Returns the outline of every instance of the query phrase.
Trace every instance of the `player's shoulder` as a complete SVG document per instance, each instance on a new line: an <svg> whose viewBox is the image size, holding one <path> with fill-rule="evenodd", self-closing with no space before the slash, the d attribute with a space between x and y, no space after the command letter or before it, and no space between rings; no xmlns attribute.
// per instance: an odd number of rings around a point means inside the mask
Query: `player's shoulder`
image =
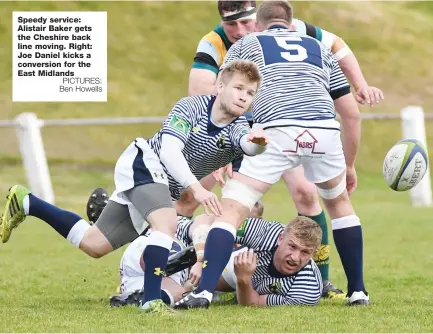
<svg viewBox="0 0 433 334"><path fill-rule="evenodd" d="M266 229L264 230L271 231L275 231L277 234L284 230L284 225L278 221L274 221L266 220L262 218L247 218L244 223L243 226L244 230L256 231Z"/></svg>
<svg viewBox="0 0 433 334"><path fill-rule="evenodd" d="M303 21L299 19L295 18L294 17L291 23L291 30L295 30L301 32L305 32L306 23Z"/></svg>
<svg viewBox="0 0 433 334"><path fill-rule="evenodd" d="M249 124L247 119L245 115L241 115L232 122L232 125L244 125L249 127Z"/></svg>
<svg viewBox="0 0 433 334"><path fill-rule="evenodd" d="M313 259L309 259L311 260L302 268L298 274L301 274L311 276L316 276L320 274L320 271L317 265Z"/></svg>
<svg viewBox="0 0 433 334"><path fill-rule="evenodd" d="M207 108L210 102L214 99L214 95L190 95L192 96L187 96L180 99L176 104L177 106L182 107L188 109L193 109L197 110L197 108Z"/></svg>
<svg viewBox="0 0 433 334"><path fill-rule="evenodd" d="M223 52L228 50L231 44L228 39L222 27L222 26L219 25L202 37L200 41L200 44L206 44L214 49L219 52Z"/></svg>

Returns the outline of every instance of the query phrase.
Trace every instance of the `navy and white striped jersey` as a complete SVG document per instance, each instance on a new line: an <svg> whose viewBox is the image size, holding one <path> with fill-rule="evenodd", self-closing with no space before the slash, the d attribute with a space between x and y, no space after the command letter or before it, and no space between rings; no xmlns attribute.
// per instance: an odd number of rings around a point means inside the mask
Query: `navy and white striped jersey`
<svg viewBox="0 0 433 334"><path fill-rule="evenodd" d="M253 122L263 124L274 121L289 120L312 120L331 119L335 117L334 99L350 93L350 87L333 54L321 43L315 39L298 32L292 31L280 26L276 26L266 31L250 34L240 40L229 49L222 68L232 61L238 59L243 59L252 61L258 65L262 76L262 84L252 103Z"/></svg>
<svg viewBox="0 0 433 334"><path fill-rule="evenodd" d="M242 136L249 132L249 126L246 118L242 116L227 125L221 126L215 125L211 118L211 112L215 97L211 95L205 95L203 96L191 96L183 98L176 103L164 122L161 130L147 141L150 146L159 157L161 146L162 135L167 134L172 135L181 140L184 144L183 154L193 175L199 180L244 154L241 148L240 144ZM164 170L168 177L171 194L173 199L178 199L181 193L184 189L168 172L165 166L163 165Z"/></svg>
<svg viewBox="0 0 433 334"><path fill-rule="evenodd" d="M176 236L179 240L183 242L185 246L189 246L192 245L192 240L189 235L189 230L194 221L191 219L187 217L182 216L178 216L178 223L176 232Z"/></svg>
<svg viewBox="0 0 433 334"><path fill-rule="evenodd" d="M256 269L252 277L253 288L261 295L268 295L267 300L267 305L316 305L319 301L323 290L321 274L315 262L311 259L296 275L285 276L278 272L273 265L273 257L277 247L277 242L280 235L284 230L284 225L275 221L268 221L258 218L248 218L238 230L237 235L236 242L244 246L254 249L258 256L258 261Z"/></svg>

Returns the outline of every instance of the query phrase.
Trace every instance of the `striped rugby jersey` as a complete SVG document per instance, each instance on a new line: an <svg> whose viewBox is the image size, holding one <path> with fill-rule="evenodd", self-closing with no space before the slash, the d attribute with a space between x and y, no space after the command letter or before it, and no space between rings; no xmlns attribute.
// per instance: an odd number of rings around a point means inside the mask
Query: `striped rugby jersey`
<svg viewBox="0 0 433 334"><path fill-rule="evenodd" d="M277 242L280 235L284 230L285 226L279 222L273 221L269 221L259 218L247 218L237 232L236 242L246 247L254 249L258 256L258 261L256 269L252 277L253 288L261 295L268 295L267 300L267 305L316 305L319 301L323 290L321 274L315 262L311 260L296 274L289 276L285 276L278 272L273 264L273 257L277 247Z"/></svg>
<svg viewBox="0 0 433 334"><path fill-rule="evenodd" d="M224 61L222 68L232 61L238 59L245 59L255 62L259 67L263 78L261 86L252 103L252 110L255 123L264 124L277 121L284 124L289 120L319 120L335 118L335 110L333 100L350 93L350 87L334 56L323 44L313 38L280 26L274 26L265 31L250 34L240 40L230 48Z"/></svg>
<svg viewBox="0 0 433 334"><path fill-rule="evenodd" d="M162 135L167 134L175 136L183 142L185 146L182 152L193 175L199 180L208 175L213 171L225 166L237 158L241 157L244 153L240 145L242 136L248 133L250 128L245 117L242 116L236 119L229 124L222 127L214 124L211 119L211 110L216 97L212 95L204 95L202 96L191 96L183 98L176 103L164 122L161 130L156 133L153 137L147 140L149 145L159 157L161 147ZM170 191L173 199L179 199L181 192L185 190L168 172L165 166L163 165L164 170L168 177Z"/></svg>

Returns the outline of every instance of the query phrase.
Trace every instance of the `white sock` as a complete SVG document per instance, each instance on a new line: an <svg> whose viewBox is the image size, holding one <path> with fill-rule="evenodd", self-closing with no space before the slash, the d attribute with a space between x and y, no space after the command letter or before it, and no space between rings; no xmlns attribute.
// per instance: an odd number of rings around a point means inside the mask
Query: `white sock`
<svg viewBox="0 0 433 334"><path fill-rule="evenodd" d="M91 227L89 223L82 219L75 224L69 232L67 238L67 240L73 244L78 248L85 234L90 227Z"/></svg>
<svg viewBox="0 0 433 334"><path fill-rule="evenodd" d="M147 239L147 246L152 245L159 246L165 248L169 250L172 248L173 240L173 238L167 234L164 233L159 231L152 231Z"/></svg>
<svg viewBox="0 0 433 334"><path fill-rule="evenodd" d="M30 207L29 200L29 195L26 195L23 199L23 209L26 216L30 215L29 214L29 205Z"/></svg>
<svg viewBox="0 0 433 334"><path fill-rule="evenodd" d="M342 229L345 228L357 226L361 225L359 217L355 215L351 215L349 216L342 217L340 218L334 219L331 221L332 225L332 230Z"/></svg>
<svg viewBox="0 0 433 334"><path fill-rule="evenodd" d="M222 229L227 231L231 233L232 234L235 239L237 233L236 228L231 225L231 224L223 222L217 221L211 225L211 229L216 228Z"/></svg>

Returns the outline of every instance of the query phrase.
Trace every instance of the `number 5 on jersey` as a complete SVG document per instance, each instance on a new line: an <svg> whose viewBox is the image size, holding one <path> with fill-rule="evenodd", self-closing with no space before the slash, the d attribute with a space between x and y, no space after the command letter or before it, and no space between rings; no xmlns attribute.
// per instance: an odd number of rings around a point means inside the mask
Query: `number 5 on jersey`
<svg viewBox="0 0 433 334"><path fill-rule="evenodd" d="M272 36L260 35L256 37L261 45L265 62L265 65L290 62L301 62L310 64L318 67L323 68L321 49L317 41L310 38L304 38L296 36Z"/></svg>

